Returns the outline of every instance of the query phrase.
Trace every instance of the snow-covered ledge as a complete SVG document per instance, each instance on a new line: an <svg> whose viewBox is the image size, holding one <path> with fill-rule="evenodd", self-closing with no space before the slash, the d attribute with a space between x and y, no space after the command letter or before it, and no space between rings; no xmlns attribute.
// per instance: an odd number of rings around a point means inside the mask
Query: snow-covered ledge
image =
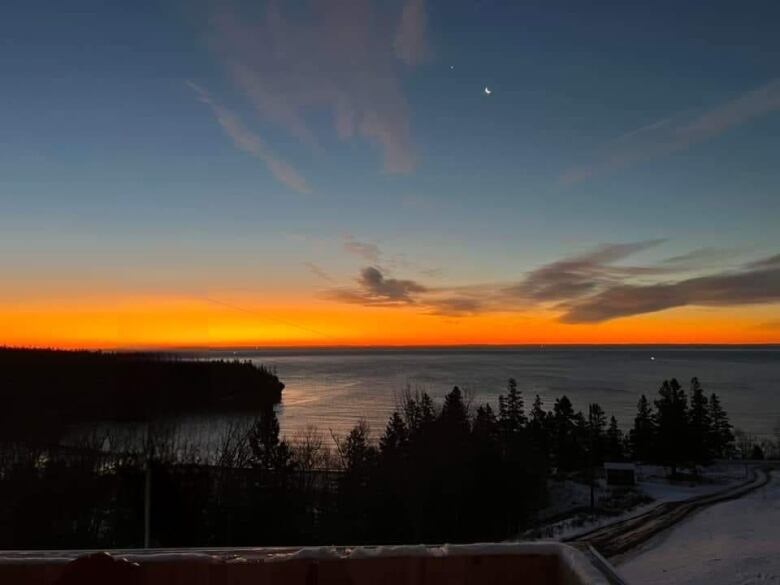
<svg viewBox="0 0 780 585"><path fill-rule="evenodd" d="M569 545L558 543L487 543L481 544L428 546L416 545L364 547L247 548L203 549L165 549L109 551L112 560L124 559L128 562L108 562L107 558L102 559L107 581L111 579L111 570L121 570L130 574L130 583L149 585L190 582L217 585L225 584L238 585L314 585L319 583L361 585L444 585L486 582L502 585L554 585L609 585L606 573L587 555ZM97 551L8 551L0 553L0 583L54 585L73 572L72 560Z"/></svg>

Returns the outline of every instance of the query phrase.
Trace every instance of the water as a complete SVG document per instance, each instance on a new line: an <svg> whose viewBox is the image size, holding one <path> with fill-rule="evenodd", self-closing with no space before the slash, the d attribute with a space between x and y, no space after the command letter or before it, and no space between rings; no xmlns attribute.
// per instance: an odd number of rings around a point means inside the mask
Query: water
<svg viewBox="0 0 780 585"><path fill-rule="evenodd" d="M279 413L282 432L289 438L312 424L325 433L345 434L361 417L368 422L375 436L381 435L389 417L406 388L426 390L439 401L455 384L470 393L474 405L489 402L495 405L498 394L505 390L507 378L515 377L529 407L535 394L539 394L549 409L556 397L566 394L578 409L586 410L588 402L598 402L609 415L614 414L623 428L630 427L640 393L653 400L663 379L677 377L686 388L691 377L698 376L706 392L718 393L735 427L762 437L769 437L780 420L780 347L732 347L526 348L470 349L338 350L272 350L236 353L237 357L275 368L280 378L286 385Z"/></svg>

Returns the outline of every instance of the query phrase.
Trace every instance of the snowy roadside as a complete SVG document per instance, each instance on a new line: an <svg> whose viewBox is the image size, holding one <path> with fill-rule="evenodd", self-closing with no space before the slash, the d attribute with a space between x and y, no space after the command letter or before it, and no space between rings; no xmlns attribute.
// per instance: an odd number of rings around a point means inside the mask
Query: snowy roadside
<svg viewBox="0 0 780 585"><path fill-rule="evenodd" d="M724 463L704 468L698 481L668 481L665 468L649 465L636 467L638 482L634 489L610 488L602 481L597 482L596 489L597 508L607 506L612 510L624 510L605 514L592 515L584 509L589 504L590 491L587 485L570 481L554 483L551 487L551 506L542 512L548 516L563 517L559 520L552 520L520 535L520 539L571 540L591 531L622 521L638 517L652 510L662 503L682 501L719 492L727 488L744 482L748 476L744 465L740 463Z"/></svg>
<svg viewBox="0 0 780 585"><path fill-rule="evenodd" d="M618 571L631 585L746 585L780 583L780 474L774 472L768 484L738 499L717 504L703 510L673 528L658 535L618 562Z"/></svg>

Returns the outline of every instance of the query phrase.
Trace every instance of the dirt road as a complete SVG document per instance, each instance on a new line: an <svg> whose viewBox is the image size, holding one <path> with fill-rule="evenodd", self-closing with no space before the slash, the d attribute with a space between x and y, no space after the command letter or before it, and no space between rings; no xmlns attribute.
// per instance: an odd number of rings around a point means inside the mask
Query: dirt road
<svg viewBox="0 0 780 585"><path fill-rule="evenodd" d="M611 524L565 540L581 547L591 546L603 556L609 559L624 553L649 539L660 532L672 526L693 512L716 503L738 498L766 484L769 480L769 475L763 470L754 468L751 479L744 483L713 494L701 496L678 502L668 502L660 504L651 510L638 516Z"/></svg>

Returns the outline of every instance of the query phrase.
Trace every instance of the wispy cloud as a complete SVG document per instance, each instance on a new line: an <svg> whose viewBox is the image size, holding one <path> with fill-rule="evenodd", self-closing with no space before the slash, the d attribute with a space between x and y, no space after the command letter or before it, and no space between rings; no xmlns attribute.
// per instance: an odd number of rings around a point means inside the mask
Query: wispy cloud
<svg viewBox="0 0 780 585"><path fill-rule="evenodd" d="M679 116L663 120L628 133L608 145L588 163L568 169L561 178L563 183L570 184L581 182L595 175L607 173L661 156L684 150L694 145L714 138L730 129L757 117L780 110L780 79L774 79L763 86L744 93L732 100L720 104L706 111L693 115Z"/></svg>
<svg viewBox="0 0 780 585"><path fill-rule="evenodd" d="M264 142L260 136L247 128L236 114L218 103L210 96L208 92L198 85L188 81L187 85L195 92L199 100L209 106L223 131L233 142L236 147L263 162L271 173L277 180L291 189L301 193L310 193L311 189L305 179L290 165L275 155L270 147Z"/></svg>
<svg viewBox="0 0 780 585"><path fill-rule="evenodd" d="M610 283L618 282L626 277L657 273L665 269L656 267L620 266L615 263L637 253L659 245L665 240L657 239L632 243L606 244L586 253L553 262L531 271L523 280L507 289L508 294L523 298L527 298L539 301L550 301L580 297L589 294Z"/></svg>
<svg viewBox="0 0 780 585"><path fill-rule="evenodd" d="M374 264L378 263L382 255L381 250L377 244L368 242L357 241L354 236L350 234L345 234L343 242L343 246L344 250L365 260Z"/></svg>
<svg viewBox="0 0 780 585"><path fill-rule="evenodd" d="M376 266L364 267L354 285L330 290L327 295L330 299L372 306L414 306L424 313L440 315L465 316L489 312L522 312L534 309L547 309L557 314L560 321L566 323L593 323L685 306L732 306L748 304L780 303L780 254L741 264L735 268L695 277L680 278L697 270L694 261L698 258L708 258L710 249L701 249L646 265L627 265L620 263L631 256L660 245L664 240L649 240L638 242L602 245L590 251L552 262L528 272L514 283L481 283L462 286L438 286L414 280L388 278L382 268Z"/></svg>
<svg viewBox="0 0 780 585"><path fill-rule="evenodd" d="M409 305L416 302L416 296L427 291L427 287L413 280L394 279L386 277L380 269L372 266L362 269L356 283L356 287L343 288L330 291L329 296L334 299L346 302L368 305L391 306Z"/></svg>
<svg viewBox="0 0 780 585"><path fill-rule="evenodd" d="M716 263L722 265L724 260L735 256L738 252L737 250L714 247L703 247L681 254L664 259L661 264L682 269L686 268L697 269L710 266Z"/></svg>
<svg viewBox="0 0 780 585"><path fill-rule="evenodd" d="M430 314L454 317L470 316L490 310L491 306L482 299L468 296L445 296L441 298L430 299L428 305Z"/></svg>
<svg viewBox="0 0 780 585"><path fill-rule="evenodd" d="M637 253L660 245L664 240L650 240L641 242L604 245L584 254L556 261L529 272L519 283L507 289L507 293L518 295L518 300L529 299L562 312L559 320L568 323L592 323L689 305L706 306L726 306L761 303L780 302L780 254L743 264L732 269L701 276L679 279L681 274L695 272L706 266L717 251L712 248L702 248L645 266L616 265L615 263ZM676 275L679 280L669 280Z"/></svg>
<svg viewBox="0 0 780 585"><path fill-rule="evenodd" d="M367 266L361 270L353 285L331 289L325 293L325 297L342 302L367 306L398 307L414 306L422 313L449 316L467 316L486 311L485 300L481 293L466 287L433 287L412 279L400 279L388 277L386 270L377 266Z"/></svg>
<svg viewBox="0 0 780 585"><path fill-rule="evenodd" d="M427 53L426 28L426 9L424 0L407 0L402 10L400 21L395 37L394 46L396 56L409 65L417 65L424 59Z"/></svg>
<svg viewBox="0 0 780 585"><path fill-rule="evenodd" d="M320 266L313 262L304 262L304 266L313 274L321 279L331 283L335 283L335 279L324 270Z"/></svg>
<svg viewBox="0 0 780 585"><path fill-rule="evenodd" d="M690 305L707 306L730 306L748 304L780 302L780 259L774 257L747 265L740 270L687 279L676 282L645 285L620 285L612 286L592 296L568 304L561 320L568 323L591 323Z"/></svg>
<svg viewBox="0 0 780 585"><path fill-rule="evenodd" d="M217 44L231 76L248 97L265 120L280 125L301 142L316 148L319 139L305 117L311 110L330 111L336 132L343 140L358 136L381 148L386 172L407 173L414 169L416 160L412 145L408 105L401 86L399 59L409 65L418 64L425 52L425 0L407 0L401 11L377 0L318 0L310 3L308 9L282 9L283 3L270 0L260 19L253 13L242 12L229 0L221 4L215 19Z"/></svg>

